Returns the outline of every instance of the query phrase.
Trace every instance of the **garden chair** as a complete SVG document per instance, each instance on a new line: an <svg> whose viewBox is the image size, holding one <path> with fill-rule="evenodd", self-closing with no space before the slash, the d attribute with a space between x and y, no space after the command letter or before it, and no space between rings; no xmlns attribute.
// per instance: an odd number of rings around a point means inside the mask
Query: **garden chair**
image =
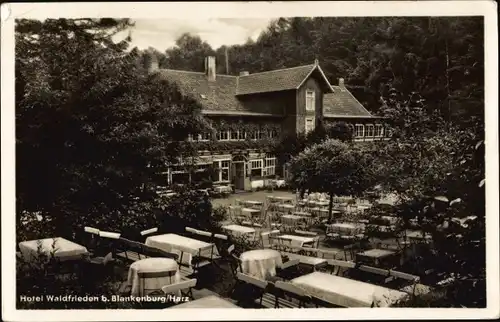
<svg viewBox="0 0 500 322"><path fill-rule="evenodd" d="M255 304L266 307L269 303L271 298L270 294L265 294L271 284L268 281L262 280L252 276L245 274L239 271L236 276L237 283L235 285L233 291L233 296L237 297L238 304L242 303ZM264 295L266 295L266 301L264 301Z"/></svg>
<svg viewBox="0 0 500 322"><path fill-rule="evenodd" d="M151 235L152 234L158 232L158 228L149 228L151 229L144 230L140 232L141 236Z"/></svg>
<svg viewBox="0 0 500 322"><path fill-rule="evenodd" d="M304 289L296 285L289 282L277 281L274 285L273 292L275 296L275 302L274 308L304 308L309 303L311 303L312 299L310 295L308 295ZM287 300L287 297L291 299L291 301Z"/></svg>
<svg viewBox="0 0 500 322"><path fill-rule="evenodd" d="M349 274L351 270L356 268L356 263L350 261L346 261L334 259L330 259L326 261L328 262L327 270L328 269L330 269L330 274L340 276L345 276Z"/></svg>
<svg viewBox="0 0 500 322"><path fill-rule="evenodd" d="M172 281L175 277L176 271L166 271L164 272L138 272L139 284L139 292L140 296L144 296L152 294L159 295L161 294L160 289L156 288L152 289L146 287L146 279L151 278L162 278L167 277L170 279L170 283L172 283Z"/></svg>
<svg viewBox="0 0 500 322"><path fill-rule="evenodd" d="M394 270L389 270L390 277L391 276L395 278L395 280L393 281L389 281L393 283L394 281L393 286L408 293L413 296L415 295L415 290L417 285L420 281L420 277L419 276L406 273ZM403 282L403 285L401 285L401 282Z"/></svg>
<svg viewBox="0 0 500 322"><path fill-rule="evenodd" d="M193 300L193 296L192 289L196 286L197 282L197 279L189 279L177 283L164 286L161 289L165 295L173 294L176 295L179 293L183 296L188 297Z"/></svg>
<svg viewBox="0 0 500 322"><path fill-rule="evenodd" d="M389 281L388 277L390 276L389 270L379 268L365 265L360 265L358 269L359 269L360 272L369 273L367 274L360 274L359 277L364 281L366 281L370 283L382 285L388 282Z"/></svg>

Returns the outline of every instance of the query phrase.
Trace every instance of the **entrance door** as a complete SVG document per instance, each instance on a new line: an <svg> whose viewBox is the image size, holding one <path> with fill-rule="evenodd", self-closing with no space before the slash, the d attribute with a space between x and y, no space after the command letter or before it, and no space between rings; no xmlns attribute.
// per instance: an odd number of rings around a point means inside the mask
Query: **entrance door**
<svg viewBox="0 0 500 322"><path fill-rule="evenodd" d="M243 161L238 161L234 162L233 160L233 165L235 168L234 185L235 189L242 190L244 190L245 170L245 162Z"/></svg>

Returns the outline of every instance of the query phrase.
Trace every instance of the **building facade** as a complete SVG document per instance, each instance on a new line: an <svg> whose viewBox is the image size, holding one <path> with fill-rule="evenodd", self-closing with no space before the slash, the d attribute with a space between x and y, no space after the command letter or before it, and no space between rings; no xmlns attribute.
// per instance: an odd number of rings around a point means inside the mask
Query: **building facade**
<svg viewBox="0 0 500 322"><path fill-rule="evenodd" d="M183 95L193 98L202 106L202 114L214 123L215 133L204 133L189 137L189 141L196 142L199 153L196 163L196 171L186 171L182 164L171 166L166 173L167 184L184 183L188 181L199 180L211 168L210 177L213 184L232 184L235 190L250 190L265 186L270 179L286 176L286 171L265 148L265 142L286 134L309 133L320 123L327 124L341 121L351 125L355 141L381 139L386 136L382 120L372 115L362 105L346 88L342 78L337 86L332 86L321 69L317 60L313 64L251 74L244 71L238 76L216 74L215 57L207 57L205 61L205 73L157 68L158 64L153 61L149 68L150 72L171 83L175 83Z"/></svg>

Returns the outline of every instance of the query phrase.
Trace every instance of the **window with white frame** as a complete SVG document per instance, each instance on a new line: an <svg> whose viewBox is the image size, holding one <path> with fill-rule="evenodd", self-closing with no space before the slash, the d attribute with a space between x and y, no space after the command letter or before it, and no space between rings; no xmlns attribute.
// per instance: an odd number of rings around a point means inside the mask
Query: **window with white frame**
<svg viewBox="0 0 500 322"><path fill-rule="evenodd" d="M313 118L307 118L305 121L305 132L308 133L314 130L315 123Z"/></svg>
<svg viewBox="0 0 500 322"><path fill-rule="evenodd" d="M263 164L263 160L261 159L259 160L250 160L251 176L254 177L260 177L262 176Z"/></svg>
<svg viewBox="0 0 500 322"><path fill-rule="evenodd" d="M355 127L355 137L364 137L364 125L362 124L356 124Z"/></svg>
<svg viewBox="0 0 500 322"><path fill-rule="evenodd" d="M365 130L365 136L369 137L373 137L374 135L374 125L370 124L367 124Z"/></svg>
<svg viewBox="0 0 500 322"><path fill-rule="evenodd" d="M269 156L264 159L264 163L263 176L271 176L275 175L276 159L275 157L269 157Z"/></svg>
<svg viewBox="0 0 500 322"><path fill-rule="evenodd" d="M278 130L272 129L274 130L269 130L268 133L268 137L271 138L276 138L278 136L277 131Z"/></svg>
<svg viewBox="0 0 500 322"><path fill-rule="evenodd" d="M218 160L220 161L215 161L213 162L214 174L214 182L225 182L229 181L229 177L230 161L228 160Z"/></svg>
<svg viewBox="0 0 500 322"><path fill-rule="evenodd" d="M239 130L230 130L230 140L239 140Z"/></svg>
<svg viewBox="0 0 500 322"><path fill-rule="evenodd" d="M229 135L228 130L221 130L217 132L217 140L224 141L229 139Z"/></svg>
<svg viewBox="0 0 500 322"><path fill-rule="evenodd" d="M209 132L204 132L198 135L198 140L201 141L209 141L211 137L211 133Z"/></svg>
<svg viewBox="0 0 500 322"><path fill-rule="evenodd" d="M384 135L384 129L382 124L376 124L375 127L375 136L378 137L383 137Z"/></svg>
<svg viewBox="0 0 500 322"><path fill-rule="evenodd" d="M311 90L306 90L306 110L310 111L314 111L315 109L315 91Z"/></svg>

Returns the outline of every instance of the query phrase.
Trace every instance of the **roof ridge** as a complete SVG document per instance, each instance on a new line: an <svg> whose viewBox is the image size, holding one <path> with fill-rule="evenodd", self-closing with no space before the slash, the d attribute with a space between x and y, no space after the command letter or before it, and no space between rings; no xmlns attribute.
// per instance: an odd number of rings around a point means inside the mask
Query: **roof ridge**
<svg viewBox="0 0 500 322"><path fill-rule="evenodd" d="M192 71L180 70L164 68L162 68L158 70L161 71L167 71L178 72L185 73L200 74L204 75L206 73L204 72L198 72ZM228 77L239 77L234 75L220 74L216 74L216 78L217 76Z"/></svg>
<svg viewBox="0 0 500 322"><path fill-rule="evenodd" d="M250 73L249 75L243 76L238 76L241 77L247 77L249 76L261 74L273 72L282 71L293 69L310 66L312 67L316 65L312 64L308 64L306 65L301 65L293 67L286 68L280 69L278 69L266 71L254 73Z"/></svg>

